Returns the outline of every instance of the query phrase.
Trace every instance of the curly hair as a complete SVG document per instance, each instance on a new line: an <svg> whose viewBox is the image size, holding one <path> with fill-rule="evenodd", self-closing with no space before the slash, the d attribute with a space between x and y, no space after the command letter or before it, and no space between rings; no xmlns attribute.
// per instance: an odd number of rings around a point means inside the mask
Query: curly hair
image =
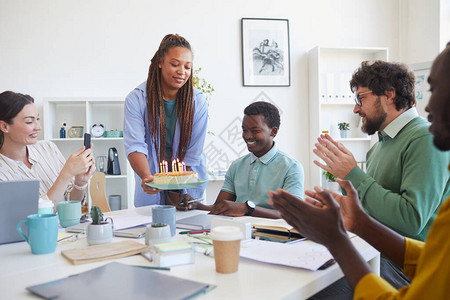
<svg viewBox="0 0 450 300"><path fill-rule="evenodd" d="M367 87L377 96L385 95L386 91L395 90L396 95L394 99L395 106L397 110L408 109L416 105L415 94L415 77L413 72L405 64L388 62L378 60L373 62L366 61L362 62L360 67L355 71L350 82L350 88L355 93L358 87Z"/></svg>
<svg viewBox="0 0 450 300"><path fill-rule="evenodd" d="M244 110L244 114L249 116L252 115L258 115L260 114L264 116L265 123L267 124L269 128L273 128L274 127L279 128L280 126L280 115L278 110L275 106L268 102L261 101L257 101L247 106Z"/></svg>
<svg viewBox="0 0 450 300"><path fill-rule="evenodd" d="M34 103L34 99L31 96L13 92L11 91L5 91L0 94L0 120L5 122L8 124L12 124L15 117L21 112L24 107L29 104ZM2 131L0 131L0 149L3 145L4 141L4 136Z"/></svg>
<svg viewBox="0 0 450 300"><path fill-rule="evenodd" d="M160 161L164 160L166 140L166 119L161 84L161 69L158 67L163 58L170 48L177 47L186 48L192 52L189 42L184 38L176 34L168 34L163 38L158 49L151 60L147 81L148 126L149 124L150 137L154 144L157 156L159 156ZM193 75L192 71L190 76L186 83L177 91L176 112L176 117L180 125L180 141L178 151L178 159L183 160L190 144L194 117L193 90Z"/></svg>

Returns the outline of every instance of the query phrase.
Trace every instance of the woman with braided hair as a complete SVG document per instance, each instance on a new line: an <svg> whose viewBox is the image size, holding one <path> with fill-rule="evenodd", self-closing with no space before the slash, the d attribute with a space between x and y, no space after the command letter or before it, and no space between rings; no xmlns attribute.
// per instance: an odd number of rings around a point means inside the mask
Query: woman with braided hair
<svg viewBox="0 0 450 300"><path fill-rule="evenodd" d="M208 115L206 98L201 92L193 88L193 54L189 42L177 34L168 34L163 39L157 51L151 60L147 81L135 88L126 98L124 112L124 142L126 154L135 174L135 194L134 203L136 207L155 204L169 204L176 205L189 199L201 197L205 189L205 185L179 192L166 192L148 186L144 183L154 180L152 175L159 172L159 163L164 160L168 161L170 169L172 159L177 158L185 163L187 169L198 173L199 178L206 178L206 159L202 152L206 134Z"/></svg>

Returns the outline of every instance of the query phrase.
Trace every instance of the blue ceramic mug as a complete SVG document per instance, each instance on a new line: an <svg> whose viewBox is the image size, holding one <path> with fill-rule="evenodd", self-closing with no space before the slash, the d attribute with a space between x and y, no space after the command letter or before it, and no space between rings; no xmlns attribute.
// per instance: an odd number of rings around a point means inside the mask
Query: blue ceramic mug
<svg viewBox="0 0 450 300"><path fill-rule="evenodd" d="M25 240L30 246L33 254L46 254L53 253L56 248L58 232L58 218L56 214L36 214L28 216L26 221L22 220L17 225L17 231ZM27 228L27 236L22 230L22 225L25 224Z"/></svg>
<svg viewBox="0 0 450 300"><path fill-rule="evenodd" d="M171 236L174 236L176 232L176 219L175 214L176 210L174 206L166 205L160 205L152 208L152 223L155 224L159 223L168 224L170 227L171 232Z"/></svg>

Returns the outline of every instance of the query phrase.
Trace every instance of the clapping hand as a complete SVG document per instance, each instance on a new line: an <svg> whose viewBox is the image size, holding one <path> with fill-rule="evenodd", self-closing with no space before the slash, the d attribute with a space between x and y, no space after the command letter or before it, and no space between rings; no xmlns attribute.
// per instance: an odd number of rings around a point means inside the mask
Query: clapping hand
<svg viewBox="0 0 450 300"><path fill-rule="evenodd" d="M317 155L327 164L325 165L314 159L315 164L324 170L327 171L341 179L344 179L357 164L355 159L350 151L341 143L335 141L327 134L321 135L318 139L318 143L315 144L316 148L312 151Z"/></svg>

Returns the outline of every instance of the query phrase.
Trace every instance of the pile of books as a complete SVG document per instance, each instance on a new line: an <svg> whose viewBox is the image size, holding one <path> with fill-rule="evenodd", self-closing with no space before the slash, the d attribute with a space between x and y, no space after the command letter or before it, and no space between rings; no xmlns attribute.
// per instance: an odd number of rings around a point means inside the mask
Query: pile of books
<svg viewBox="0 0 450 300"><path fill-rule="evenodd" d="M276 242L286 243L304 239L304 237L296 230L291 226L287 224L284 220L280 219L278 220L271 220L266 222L260 223L256 223L252 224L252 238Z"/></svg>

